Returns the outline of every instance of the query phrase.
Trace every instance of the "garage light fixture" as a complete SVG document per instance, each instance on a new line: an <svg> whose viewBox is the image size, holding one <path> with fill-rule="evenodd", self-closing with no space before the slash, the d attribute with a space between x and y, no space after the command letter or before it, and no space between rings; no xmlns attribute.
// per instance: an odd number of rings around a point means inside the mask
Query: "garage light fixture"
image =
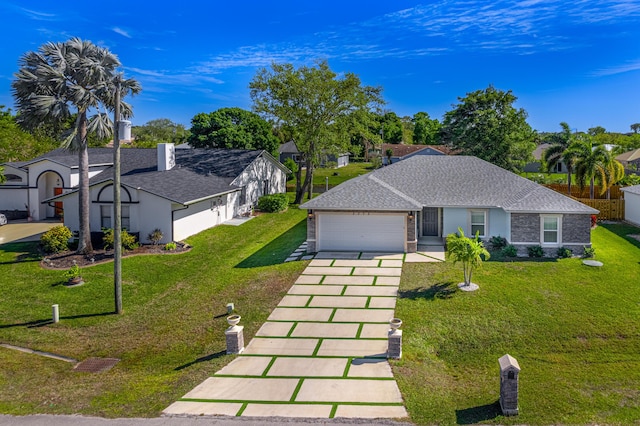
<svg viewBox="0 0 640 426"><path fill-rule="evenodd" d="M314 216L313 212L314 211L310 210L308 212L308 219L312 219Z"/></svg>

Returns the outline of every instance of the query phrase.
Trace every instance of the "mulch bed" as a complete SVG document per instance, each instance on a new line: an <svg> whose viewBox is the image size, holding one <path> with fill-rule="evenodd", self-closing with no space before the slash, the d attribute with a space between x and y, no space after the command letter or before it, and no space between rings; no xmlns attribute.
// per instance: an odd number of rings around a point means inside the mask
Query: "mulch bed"
<svg viewBox="0 0 640 426"><path fill-rule="evenodd" d="M67 269L76 264L80 267L85 267L108 262L114 261L114 254L113 250L96 249L92 254L86 255L77 253L73 251L60 252L60 253L45 255L40 263L43 268L48 269ZM133 250L122 250L122 258L139 255L177 254L188 252L192 248L187 244L177 243L176 250L164 250L164 245L141 245Z"/></svg>

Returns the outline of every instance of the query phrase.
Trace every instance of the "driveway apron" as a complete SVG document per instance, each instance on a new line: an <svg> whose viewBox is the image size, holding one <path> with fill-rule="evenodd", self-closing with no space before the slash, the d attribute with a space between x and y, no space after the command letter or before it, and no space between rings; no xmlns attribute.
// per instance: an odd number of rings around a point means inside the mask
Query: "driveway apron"
<svg viewBox="0 0 640 426"><path fill-rule="evenodd" d="M402 398L387 360L388 321L393 318L404 254L352 253L318 253L240 355L226 366L163 411L165 415L208 415L334 418L341 417L364 418L398 418L407 417Z"/></svg>

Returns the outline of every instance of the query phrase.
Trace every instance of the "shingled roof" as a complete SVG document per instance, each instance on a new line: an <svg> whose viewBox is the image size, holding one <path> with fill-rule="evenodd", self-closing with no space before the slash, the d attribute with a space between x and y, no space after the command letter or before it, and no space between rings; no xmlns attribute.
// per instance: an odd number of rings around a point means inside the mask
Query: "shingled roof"
<svg viewBox="0 0 640 426"><path fill-rule="evenodd" d="M157 149L126 148L121 150L121 183L126 186L142 190L180 204L188 204L202 199L235 191L241 189L232 183L251 163L261 156L271 157L266 151L258 150L195 149L175 149L175 163L173 170L157 171ZM97 148L101 151L89 152L91 164L95 164L97 158L110 166L90 179L90 186L113 180L113 149ZM53 155L45 154L42 158L72 166L77 163L77 155L72 154L73 158L58 152ZM64 197L70 193L66 193L55 198ZM106 154L110 155L107 163Z"/></svg>
<svg viewBox="0 0 640 426"><path fill-rule="evenodd" d="M598 211L579 202L478 158L469 156L415 156L346 182L299 207L306 209L335 210L400 211L415 210L427 207L500 208L510 212L596 214Z"/></svg>

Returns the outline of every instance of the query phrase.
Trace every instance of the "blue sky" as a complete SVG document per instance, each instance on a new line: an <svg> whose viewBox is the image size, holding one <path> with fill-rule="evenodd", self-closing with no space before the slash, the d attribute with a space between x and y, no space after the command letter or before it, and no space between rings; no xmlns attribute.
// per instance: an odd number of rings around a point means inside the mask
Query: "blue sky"
<svg viewBox="0 0 640 426"><path fill-rule="evenodd" d="M382 86L388 109L403 117L423 110L439 120L464 94L492 85L503 90L511 90L518 98L516 105L529 113L528 123L538 131L559 131L559 122L565 121L578 131L601 125L609 131L628 132L630 124L640 122L640 0L528 0L512 1L450 0L423 2L402 0L338 1L187 1L121 2L113 12L110 2L92 2L4 0L0 3L2 42L0 49L0 104L13 107L10 86L20 56L48 41L63 41L75 35L110 49L119 56L126 76L136 78L143 86L142 94L128 100L134 105L134 126L156 118L167 118L190 127L190 120L196 113L236 106L247 109L252 106L247 86L259 67L268 67L273 61L311 65L315 59L327 59L335 72L351 71L359 75L364 84Z"/></svg>

